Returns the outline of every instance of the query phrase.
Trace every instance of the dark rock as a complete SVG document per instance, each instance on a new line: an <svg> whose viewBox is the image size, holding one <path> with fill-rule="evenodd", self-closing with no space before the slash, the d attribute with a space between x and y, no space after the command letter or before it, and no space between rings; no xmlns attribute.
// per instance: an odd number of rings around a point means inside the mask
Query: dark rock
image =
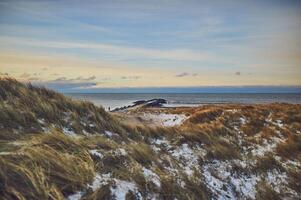
<svg viewBox="0 0 301 200"><path fill-rule="evenodd" d="M120 111L125 110L129 108L133 108L137 106L148 107L162 107L163 103L164 104L168 102L164 99L160 99L161 98L157 99L145 100L140 100L133 102L133 105L126 106L117 108L112 111Z"/></svg>

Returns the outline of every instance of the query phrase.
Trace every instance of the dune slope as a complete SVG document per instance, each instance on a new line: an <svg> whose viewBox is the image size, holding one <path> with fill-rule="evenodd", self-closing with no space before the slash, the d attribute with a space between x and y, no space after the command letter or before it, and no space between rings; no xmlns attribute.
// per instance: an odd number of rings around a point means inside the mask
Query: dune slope
<svg viewBox="0 0 301 200"><path fill-rule="evenodd" d="M88 102L76 101L48 89L23 84L12 79L0 79L0 196L5 199L176 199L299 199L301 192L301 106L288 104L252 105L213 105L194 108L147 108L120 114L110 114Z"/></svg>

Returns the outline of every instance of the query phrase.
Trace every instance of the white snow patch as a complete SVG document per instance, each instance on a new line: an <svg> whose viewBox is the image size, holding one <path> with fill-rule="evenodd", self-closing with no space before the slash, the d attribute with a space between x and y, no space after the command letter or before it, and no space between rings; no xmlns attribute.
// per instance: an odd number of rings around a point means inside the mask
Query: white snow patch
<svg viewBox="0 0 301 200"><path fill-rule="evenodd" d="M246 118L244 117L240 117L240 121L242 125L246 124Z"/></svg>
<svg viewBox="0 0 301 200"><path fill-rule="evenodd" d="M275 125L276 125L281 128L283 127L283 122L280 120L276 120Z"/></svg>
<svg viewBox="0 0 301 200"><path fill-rule="evenodd" d="M90 125L89 123L89 127L96 127L96 125L91 123Z"/></svg>
<svg viewBox="0 0 301 200"><path fill-rule="evenodd" d="M70 200L80 200L81 198L84 194L85 193L80 191L78 192L77 192L74 194L70 195L65 199Z"/></svg>
<svg viewBox="0 0 301 200"><path fill-rule="evenodd" d="M287 169L287 168L291 168L292 167L296 169L301 168L301 163L297 160L281 160L283 159L279 156L274 156L275 159L280 163L281 163L282 166Z"/></svg>
<svg viewBox="0 0 301 200"><path fill-rule="evenodd" d="M161 138L163 139L155 139L151 141L151 143L156 145L157 146L163 147L164 148L168 150L169 149L173 147L171 146L169 141L165 138Z"/></svg>
<svg viewBox="0 0 301 200"><path fill-rule="evenodd" d="M38 123L39 123L43 125L45 124L45 120L43 119L37 119Z"/></svg>
<svg viewBox="0 0 301 200"><path fill-rule="evenodd" d="M272 137L269 142L265 139L263 139L263 145L255 145L252 150L253 151L251 151L254 156L263 156L265 153L273 151L276 147L278 143L283 142L283 139L281 139L277 137Z"/></svg>
<svg viewBox="0 0 301 200"><path fill-rule="evenodd" d="M135 183L118 179L114 178L112 178L110 173L106 174L97 174L94 178L93 182L92 183L87 185L87 189L91 188L93 192L105 185L112 183L113 185L110 189L114 199L119 200L125 200L126 198L126 194L130 191L132 191L135 195L137 199L142 199L142 195L141 194L138 190L138 188ZM82 191L79 191L74 194L70 195L65 199L69 200L79 200L86 193Z"/></svg>
<svg viewBox="0 0 301 200"><path fill-rule="evenodd" d="M160 148L155 146L156 145L151 145L152 150L157 153L161 151L161 149Z"/></svg>
<svg viewBox="0 0 301 200"><path fill-rule="evenodd" d="M10 155L14 153L10 152L2 151L1 153L0 151L0 155Z"/></svg>
<svg viewBox="0 0 301 200"><path fill-rule="evenodd" d="M83 130L83 134L87 136L90 136L93 135L85 130Z"/></svg>
<svg viewBox="0 0 301 200"><path fill-rule="evenodd" d="M119 148L114 151L115 155L120 156L126 156L127 154L126 150L122 148Z"/></svg>
<svg viewBox="0 0 301 200"><path fill-rule="evenodd" d="M90 185L87 186L92 189L94 191L95 191L100 188L101 188L101 186L107 185L111 179L111 174L109 173L107 174L97 174L94 178L93 183Z"/></svg>
<svg viewBox="0 0 301 200"><path fill-rule="evenodd" d="M188 176L192 176L193 174L193 170L194 168L198 168L198 155L190 148L188 144L182 144L181 146L176 148L176 149L169 151L173 157L177 159L180 163L181 161L182 167L183 167L185 172Z"/></svg>
<svg viewBox="0 0 301 200"><path fill-rule="evenodd" d="M15 146L22 146L28 144L26 142L22 141L15 141L8 143Z"/></svg>
<svg viewBox="0 0 301 200"><path fill-rule="evenodd" d="M254 199L256 194L256 185L260 178L254 175L240 175L236 173L231 173L231 171L233 164L228 161L218 161L216 160L211 163L209 163L203 166L203 174L206 183L208 187L218 199L237 199L236 193L245 198L249 198ZM238 163L242 163L241 168L246 165L242 162L235 161Z"/></svg>
<svg viewBox="0 0 301 200"><path fill-rule="evenodd" d="M126 194L130 191L134 193L136 197L136 199L142 199L142 195L141 194L138 190L138 188L135 183L118 179L114 179L114 187L111 187L111 192L113 196L114 196L116 200L125 200L126 198Z"/></svg>
<svg viewBox="0 0 301 200"><path fill-rule="evenodd" d="M280 127L278 128L283 128L284 125L282 121L278 119L275 121L273 121L272 117L271 119L272 113L270 113L266 120L266 122L272 123L274 125Z"/></svg>
<svg viewBox="0 0 301 200"><path fill-rule="evenodd" d="M95 156L101 159L102 158L104 157L103 154L99 153L98 151L94 149L95 150L91 150L89 151L91 155Z"/></svg>
<svg viewBox="0 0 301 200"><path fill-rule="evenodd" d="M273 188L276 192L280 192L280 188L283 187L280 185L287 184L287 174L285 173L281 173L278 171L274 169L275 170L269 171L267 173L266 180L269 184L273 186Z"/></svg>
<svg viewBox="0 0 301 200"><path fill-rule="evenodd" d="M276 192L284 194L289 194L290 196L297 197L298 194L293 190L288 187L288 177L286 172L281 172L278 170L274 169L262 174L238 173L233 170L234 163L239 164L241 168L245 168L250 164L245 161L236 160L228 161L220 161L217 160L204 164L202 170L205 182L207 186L211 191L214 195L216 199L255 199L257 191L256 186L259 181L264 181L273 188Z"/></svg>
<svg viewBox="0 0 301 200"><path fill-rule="evenodd" d="M90 184L89 187L94 191L95 191L103 186L109 184L107 183L111 182L113 183L113 187L110 188L112 194L115 198L117 200L125 200L126 194L130 191L131 191L135 194L138 199L142 199L142 197L139 191L138 192L138 188L135 183L118 179L114 178L111 178L111 174L109 173L107 174L99 175L99 174L95 177L93 182L91 186Z"/></svg>
<svg viewBox="0 0 301 200"><path fill-rule="evenodd" d="M65 135L72 137L78 137L78 135L73 131L68 128L64 127L63 128L62 130Z"/></svg>
<svg viewBox="0 0 301 200"><path fill-rule="evenodd" d="M144 113L142 117L147 120L151 120L154 122L163 126L170 127L174 126L178 126L182 124L188 117L183 114L170 114L162 113L158 114L148 113Z"/></svg>
<svg viewBox="0 0 301 200"><path fill-rule="evenodd" d="M111 138L112 137L114 133L113 133L110 131L105 131L105 135Z"/></svg>
<svg viewBox="0 0 301 200"><path fill-rule="evenodd" d="M147 180L153 183L158 187L160 188L161 187L161 183L160 179L158 175L152 171L144 167L142 168L143 172L143 173L146 179Z"/></svg>

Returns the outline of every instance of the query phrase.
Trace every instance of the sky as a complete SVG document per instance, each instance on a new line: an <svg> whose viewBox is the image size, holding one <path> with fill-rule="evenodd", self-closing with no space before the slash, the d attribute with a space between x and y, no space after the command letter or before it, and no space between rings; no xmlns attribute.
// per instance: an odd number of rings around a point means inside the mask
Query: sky
<svg viewBox="0 0 301 200"><path fill-rule="evenodd" d="M44 85L58 90L75 91L94 91L113 88L189 88L213 86L301 86L301 1L259 0L248 1L246 0L212 1L194 0L157 0L75 1L26 1L0 0L0 75L13 77L21 81Z"/></svg>

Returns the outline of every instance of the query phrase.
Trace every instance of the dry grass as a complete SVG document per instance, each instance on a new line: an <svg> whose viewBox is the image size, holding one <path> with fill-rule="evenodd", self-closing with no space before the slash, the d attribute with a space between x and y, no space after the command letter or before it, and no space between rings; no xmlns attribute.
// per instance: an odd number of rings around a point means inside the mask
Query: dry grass
<svg viewBox="0 0 301 200"><path fill-rule="evenodd" d="M0 161L0 178L1 190L0 195L6 199L63 199L63 197L84 187L94 176L94 165L92 160L87 151L83 149L83 147L63 134L54 133L45 135L33 136L26 141L26 146L5 156L1 156Z"/></svg>
<svg viewBox="0 0 301 200"><path fill-rule="evenodd" d="M275 169L282 171L284 171L284 169L280 163L276 160L275 159L272 154L266 154L265 156L257 159L257 161L256 166L252 169L257 173L264 173L268 171L268 170Z"/></svg>
<svg viewBox="0 0 301 200"><path fill-rule="evenodd" d="M282 199L280 195L276 192L269 186L262 182L257 184L257 190L256 199L271 200L280 200Z"/></svg>
<svg viewBox="0 0 301 200"><path fill-rule="evenodd" d="M301 153L301 135L299 134L297 135L293 134L295 135L290 135L286 141L279 144L278 145L276 150L278 154L279 155L285 159L289 158L293 158L294 159L299 157L300 159Z"/></svg>
<svg viewBox="0 0 301 200"><path fill-rule="evenodd" d="M38 120L43 119L47 125L51 123L61 127L67 127L81 135L84 130L91 133L102 132L105 130L111 130L117 132L122 132L122 129L119 123L110 116L103 108L94 106L91 102L76 101L62 95L51 90L45 88L33 86L30 84L25 85L11 78L0 78L0 123L5 128L12 128L16 129L23 128L22 133L31 133L37 131L42 131L42 127ZM89 126L92 122L93 126Z"/></svg>
<svg viewBox="0 0 301 200"><path fill-rule="evenodd" d="M240 155L237 149L232 143L231 145L228 141L221 139L218 140L208 148L208 152L206 156L209 159L216 159L220 160L235 159L240 158Z"/></svg>
<svg viewBox="0 0 301 200"><path fill-rule="evenodd" d="M280 135L286 138L285 142L278 144L276 151L283 159L300 159L301 145L300 130L301 106L285 104L257 105L209 105L196 108L187 108L165 109L165 113L185 114L191 117L179 127L156 127L147 125L135 118L134 123L129 120L124 120L125 115L110 114L88 102L75 101L48 89L22 84L13 79L0 79L0 152L4 153L0 157L0 196L4 199L64 199L70 194L80 191L86 192L82 199L111 199L111 182L93 192L87 186L96 174L105 174L110 173L113 178L129 181L136 184L144 198L150 193L158 194L161 199L211 199L211 195L202 179L201 170L194 168L194 176L188 176L185 172L185 164L173 157L171 152L182 144L187 144L196 152L198 148L202 148L208 154L199 156L198 165L201 169L203 164L212 160L226 160L230 163L232 159L241 159L243 147L262 145L262 141ZM274 159L275 151L262 157L248 155L250 159L257 159L257 166L244 168L238 164L232 166L233 171L241 173L254 173L263 174L269 170L274 169L287 172L289 177L288 181L291 188L300 193L300 171L287 168L283 169L279 162ZM281 196L264 183L259 183L256 199L276 199ZM161 189L146 178L142 171L143 167L151 170L160 177ZM150 146L154 139L160 139L169 141L168 145L161 144L156 146L161 148L158 152ZM82 137L69 137L62 133L62 128L68 128ZM91 149L101 152L101 157L88 154ZM145 109L149 112L162 112L162 109ZM276 119L284 123L283 128L276 124ZM126 199L134 199L133 193L129 192ZM103 135L104 131L111 131L113 136ZM117 152L122 148L126 153ZM50 124L55 124L56 128L51 128ZM180 181L186 183L181 187ZM141 108L138 112L146 111ZM45 127L49 133L45 134ZM172 169L177 171L175 175Z"/></svg>
<svg viewBox="0 0 301 200"><path fill-rule="evenodd" d="M131 157L144 166L149 166L153 163L151 162L156 162L156 158L154 153L151 148L147 145L142 143L137 143L139 144L131 144L129 145L130 153Z"/></svg>

